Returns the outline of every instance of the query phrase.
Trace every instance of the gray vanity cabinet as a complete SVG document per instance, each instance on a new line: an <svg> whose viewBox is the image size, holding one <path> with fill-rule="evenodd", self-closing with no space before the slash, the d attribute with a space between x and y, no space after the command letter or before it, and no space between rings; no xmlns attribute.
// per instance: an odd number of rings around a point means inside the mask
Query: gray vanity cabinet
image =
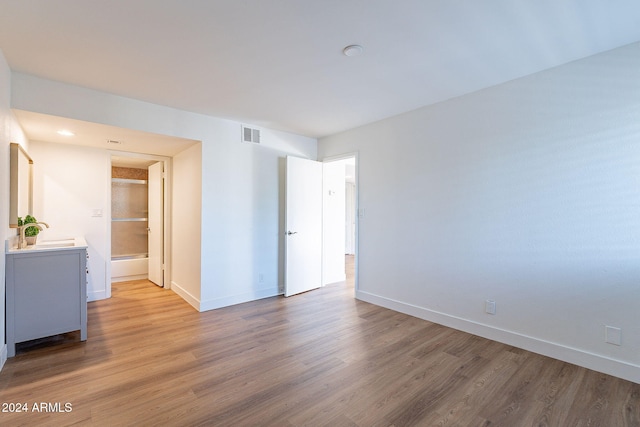
<svg viewBox="0 0 640 427"><path fill-rule="evenodd" d="M86 267L87 261L86 248L64 248L64 249L41 251L15 251L6 254L6 333L9 358L14 356L16 343L72 331L80 330L81 340L87 340L87 310Z"/></svg>

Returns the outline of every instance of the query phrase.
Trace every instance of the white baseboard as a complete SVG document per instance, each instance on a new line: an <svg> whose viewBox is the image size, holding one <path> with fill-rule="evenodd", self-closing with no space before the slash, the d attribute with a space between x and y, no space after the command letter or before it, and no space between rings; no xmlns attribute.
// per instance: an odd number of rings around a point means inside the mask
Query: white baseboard
<svg viewBox="0 0 640 427"><path fill-rule="evenodd" d="M201 302L200 309L201 312L238 304L270 297L277 296L278 294L278 289L273 287L256 290L252 292L248 292L241 294L234 295Z"/></svg>
<svg viewBox="0 0 640 427"><path fill-rule="evenodd" d="M177 294L197 310L200 311L200 304L201 306L200 300L192 295L178 284L171 280L171 290Z"/></svg>
<svg viewBox="0 0 640 427"><path fill-rule="evenodd" d="M122 276L116 277L112 277L110 282L115 283L128 281L139 280L148 279L148 274L139 274L141 275Z"/></svg>
<svg viewBox="0 0 640 427"><path fill-rule="evenodd" d="M218 298L211 300L202 301L191 294L177 283L173 281L171 283L171 290L172 290L197 310L201 312L207 311L237 304L279 295L278 294L278 290L271 288L260 289L255 291L226 297Z"/></svg>
<svg viewBox="0 0 640 427"><path fill-rule="evenodd" d="M409 315L509 345L513 346L580 366L637 383L640 383L640 365L633 364L582 350L528 336L458 317L420 307L359 290L355 292L357 299Z"/></svg>
<svg viewBox="0 0 640 427"><path fill-rule="evenodd" d="M323 280L323 282L322 286L325 286L341 282L346 281L346 274L342 274L344 275L337 275L333 277L328 278L325 280Z"/></svg>
<svg viewBox="0 0 640 427"><path fill-rule="evenodd" d="M98 300L107 299L107 295L106 291L97 291L93 292L88 292L87 295L88 296L87 301L90 302Z"/></svg>
<svg viewBox="0 0 640 427"><path fill-rule="evenodd" d="M0 349L0 372L7 360L8 356L7 357L8 354L7 345L5 344L4 343Z"/></svg>

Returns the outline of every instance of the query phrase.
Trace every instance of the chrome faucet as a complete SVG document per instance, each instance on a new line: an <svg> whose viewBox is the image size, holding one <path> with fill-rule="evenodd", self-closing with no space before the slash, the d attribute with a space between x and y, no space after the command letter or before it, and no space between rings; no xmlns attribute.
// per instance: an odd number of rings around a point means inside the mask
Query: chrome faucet
<svg viewBox="0 0 640 427"><path fill-rule="evenodd" d="M19 234L18 248L20 249L24 249L27 245L26 244L25 232L27 228L32 227L37 227L40 231L44 230L42 226L40 225L44 225L46 228L50 228L48 224L44 222L38 222L36 223L30 223L24 224L18 228Z"/></svg>

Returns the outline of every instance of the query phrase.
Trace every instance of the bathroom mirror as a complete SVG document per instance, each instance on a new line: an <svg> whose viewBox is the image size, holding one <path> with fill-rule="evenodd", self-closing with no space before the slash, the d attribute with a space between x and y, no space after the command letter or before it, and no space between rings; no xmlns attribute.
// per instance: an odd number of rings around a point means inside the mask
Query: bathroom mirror
<svg viewBox="0 0 640 427"><path fill-rule="evenodd" d="M28 214L32 214L33 201L32 190L32 169L33 161L22 147L16 143L10 143L10 227L14 228L18 228L18 216L24 217Z"/></svg>

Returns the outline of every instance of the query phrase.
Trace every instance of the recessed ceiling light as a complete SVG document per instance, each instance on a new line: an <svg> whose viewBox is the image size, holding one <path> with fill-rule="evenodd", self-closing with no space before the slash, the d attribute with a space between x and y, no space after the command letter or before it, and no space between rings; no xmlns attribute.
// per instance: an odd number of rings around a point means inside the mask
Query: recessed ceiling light
<svg viewBox="0 0 640 427"><path fill-rule="evenodd" d="M76 135L72 132L68 130L64 129L56 131L58 134L64 136L73 136Z"/></svg>
<svg viewBox="0 0 640 427"><path fill-rule="evenodd" d="M360 55L363 51L363 47L359 45L348 45L350 46L346 46L343 50L344 55L351 57Z"/></svg>

